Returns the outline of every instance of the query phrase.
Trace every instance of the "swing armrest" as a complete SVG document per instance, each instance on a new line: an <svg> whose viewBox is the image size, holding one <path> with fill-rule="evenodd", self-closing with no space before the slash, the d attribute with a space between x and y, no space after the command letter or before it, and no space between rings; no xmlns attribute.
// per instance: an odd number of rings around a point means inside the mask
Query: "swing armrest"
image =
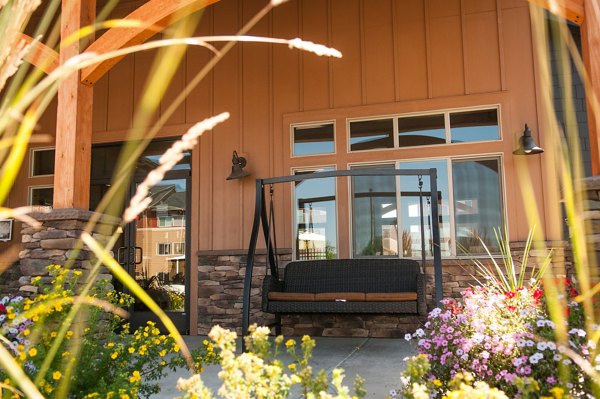
<svg viewBox="0 0 600 399"><path fill-rule="evenodd" d="M270 275L266 275L263 281L262 292L262 310L265 311L267 310L268 302L268 296L269 292L283 292L284 288L284 284L283 281L280 281Z"/></svg>

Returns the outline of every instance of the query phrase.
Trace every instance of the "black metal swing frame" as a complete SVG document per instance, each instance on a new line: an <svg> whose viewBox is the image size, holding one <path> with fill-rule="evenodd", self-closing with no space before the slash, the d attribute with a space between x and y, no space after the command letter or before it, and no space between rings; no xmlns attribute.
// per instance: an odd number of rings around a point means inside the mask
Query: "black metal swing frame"
<svg viewBox="0 0 600 399"><path fill-rule="evenodd" d="M253 225L246 262L243 296L242 337L247 335L250 322L250 298L255 254L261 223L267 248L267 261L271 275L278 279L279 275L278 261L272 237L271 226L274 222L272 216L272 208L270 209L271 215L267 214L265 188L272 185L314 179L362 176L416 176L420 177L429 176L430 194L434 193L437 200L437 171L435 168L425 169L391 169L369 168L367 169L358 169L317 172L309 174L293 175L272 178L256 179L256 199ZM438 201L431 199L431 230L432 234L435 290L435 302L438 307L442 299L442 272L439 221ZM424 272L426 254L425 250L424 227L422 180L420 179L419 189L422 259L422 268ZM242 345L245 349L244 341L242 338Z"/></svg>

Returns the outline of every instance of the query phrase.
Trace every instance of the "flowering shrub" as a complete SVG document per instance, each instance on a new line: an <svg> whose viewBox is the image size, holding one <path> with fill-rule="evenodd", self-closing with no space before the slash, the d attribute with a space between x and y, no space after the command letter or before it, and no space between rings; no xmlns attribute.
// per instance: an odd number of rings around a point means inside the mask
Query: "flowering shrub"
<svg viewBox="0 0 600 399"><path fill-rule="evenodd" d="M294 361L286 367L292 374L285 374L286 366L275 358L280 352L284 339L281 335L274 339L274 348L268 338L269 328L252 325L249 334L246 338L248 352L235 356L236 333L217 326L213 327L209 336L220 350L222 371L218 374L223 383L218 392L219 397L235 399L258 398L280 399L289 397L292 386L300 384L305 398L336 399L360 398L365 395L360 377L355 382L355 395L351 396L347 387L343 386L344 371L336 368L332 373L331 385L336 390L336 396L327 392L329 385L327 377L323 369L315 375L309 363L316 342L305 335L299 345L292 339L286 341L284 345ZM199 375L195 375L188 379L179 379L178 388L185 393L179 399L204 399L213 398L213 394L203 383Z"/></svg>
<svg viewBox="0 0 600 399"><path fill-rule="evenodd" d="M33 298L5 297L0 300L0 332L4 338L3 342L26 373L31 377L42 393L54 395L69 390L71 397L84 398L127 398L146 397L159 391L160 387L155 382L166 375L166 369L182 366L186 363L179 353L179 347L171 336L162 334L152 322L130 333L129 328L122 318L104 310L115 310L132 305L132 298L128 295L106 290L106 283L100 283L84 301L98 306L87 306L79 313L84 315L71 324L66 322L77 298L72 287L76 286L81 272L66 270L58 266L50 266L51 286L44 286L40 277L33 282L40 287L41 293ZM218 362L218 357L208 342L194 353L197 371L201 370L203 364ZM0 381L16 389L18 385L8 377L4 371L0 371Z"/></svg>
<svg viewBox="0 0 600 399"><path fill-rule="evenodd" d="M584 396L590 389L584 373L564 354L565 350L555 343L554 331L556 326L549 318L542 289L536 286L502 293L490 287L477 287L463 292L461 301L446 299L442 301L442 307L434 309L429 315L424 329L420 329L405 338L417 340L417 349L420 355L428 360L428 365L422 367L426 372L416 373L415 368L402 374L408 388L421 381L419 377L426 376L426 385L436 397L449 391L451 381L460 373L469 372L476 379L502 390L511 397L527 397L527 392L535 392L536 396L554 397L557 392L569 392L574 397ZM583 311L578 303L569 298L565 322L568 326L569 348L588 361L593 344L585 335ZM577 294L570 282L566 281L566 294L571 297ZM561 378L560 370L567 370L569 376Z"/></svg>
<svg viewBox="0 0 600 399"><path fill-rule="evenodd" d="M449 390L443 397L447 399L508 399L505 393L496 388L492 388L483 381L475 381L471 373L455 373L454 377L448 384ZM405 389L404 394L407 399L430 399L430 393L435 391L437 387L441 386L441 382L437 379L432 381L427 379L426 376L431 367L426 355L421 354L412 358L407 361L407 370L405 373L410 375L413 381L421 380L421 382L413 382ZM391 396L394 399L398 396L394 390Z"/></svg>

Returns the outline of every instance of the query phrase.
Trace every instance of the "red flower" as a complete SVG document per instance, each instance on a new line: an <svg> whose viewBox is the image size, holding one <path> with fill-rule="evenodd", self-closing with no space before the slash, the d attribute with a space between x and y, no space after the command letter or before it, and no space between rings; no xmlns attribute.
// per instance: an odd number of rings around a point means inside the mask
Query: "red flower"
<svg viewBox="0 0 600 399"><path fill-rule="evenodd" d="M508 308L507 309L512 312L516 311L516 307L511 305L510 305L506 307Z"/></svg>
<svg viewBox="0 0 600 399"><path fill-rule="evenodd" d="M516 297L516 293L512 291L509 291L505 292L505 294L506 298L511 299Z"/></svg>
<svg viewBox="0 0 600 399"><path fill-rule="evenodd" d="M6 307L2 304L0 304L0 314L5 314L7 312Z"/></svg>
<svg viewBox="0 0 600 399"><path fill-rule="evenodd" d="M540 299L543 295L543 290L539 288L537 288L533 293L533 297L536 301Z"/></svg>

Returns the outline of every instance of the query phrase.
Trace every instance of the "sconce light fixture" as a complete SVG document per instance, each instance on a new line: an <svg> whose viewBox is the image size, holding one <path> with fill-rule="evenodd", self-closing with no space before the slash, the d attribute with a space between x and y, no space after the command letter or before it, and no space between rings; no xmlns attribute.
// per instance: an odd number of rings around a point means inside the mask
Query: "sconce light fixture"
<svg viewBox="0 0 600 399"><path fill-rule="evenodd" d="M227 180L240 179L250 175L250 173L242 169L247 165L247 160L243 157L239 157L236 151L233 151L232 164L233 162L231 174L225 179Z"/></svg>
<svg viewBox="0 0 600 399"><path fill-rule="evenodd" d="M535 142L532 136L531 137L531 132L526 123L525 128L523 134L519 139L519 148L512 153L518 155L532 155L542 153L544 152L543 148L539 147Z"/></svg>

